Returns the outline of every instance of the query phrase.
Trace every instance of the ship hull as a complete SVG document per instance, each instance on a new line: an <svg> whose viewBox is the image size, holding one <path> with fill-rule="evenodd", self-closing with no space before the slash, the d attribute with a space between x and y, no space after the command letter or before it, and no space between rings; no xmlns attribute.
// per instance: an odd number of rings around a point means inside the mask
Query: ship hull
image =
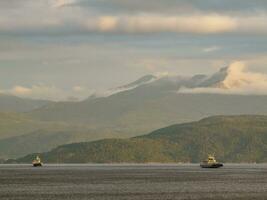
<svg viewBox="0 0 267 200"><path fill-rule="evenodd" d="M42 163L33 163L33 167L41 167L42 165Z"/></svg>
<svg viewBox="0 0 267 200"><path fill-rule="evenodd" d="M200 164L200 167L203 168L218 168L223 167L223 164L221 163L217 163L213 164Z"/></svg>

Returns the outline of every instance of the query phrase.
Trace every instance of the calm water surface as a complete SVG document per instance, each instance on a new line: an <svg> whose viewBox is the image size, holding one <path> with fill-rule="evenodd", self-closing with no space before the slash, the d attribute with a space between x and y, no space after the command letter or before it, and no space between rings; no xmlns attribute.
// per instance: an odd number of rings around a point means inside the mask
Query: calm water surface
<svg viewBox="0 0 267 200"><path fill-rule="evenodd" d="M30 200L34 199L43 200L62 200L83 200L87 199L102 200L136 200L149 199L154 200L163 199L161 200L184 199L244 199L248 200L255 199L267 199L267 165L228 165L219 169L202 169L197 165L46 165L41 168L34 168L29 165L0 165L0 200Z"/></svg>

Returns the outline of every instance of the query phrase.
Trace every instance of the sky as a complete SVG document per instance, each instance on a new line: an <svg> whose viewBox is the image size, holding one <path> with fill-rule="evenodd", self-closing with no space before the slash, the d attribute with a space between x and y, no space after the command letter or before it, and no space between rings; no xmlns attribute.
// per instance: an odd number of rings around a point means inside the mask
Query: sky
<svg viewBox="0 0 267 200"><path fill-rule="evenodd" d="M251 71L263 74L267 73L267 0L137 0L0 0L0 92L25 97L50 100L83 99L94 93L104 91L133 81L147 74L159 75L163 74L188 76L196 74L210 74L237 61L242 61Z"/></svg>

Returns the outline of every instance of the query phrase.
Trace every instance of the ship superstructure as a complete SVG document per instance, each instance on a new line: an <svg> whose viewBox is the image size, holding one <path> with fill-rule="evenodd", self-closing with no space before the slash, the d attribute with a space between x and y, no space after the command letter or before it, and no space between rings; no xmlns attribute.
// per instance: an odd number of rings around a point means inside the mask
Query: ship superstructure
<svg viewBox="0 0 267 200"><path fill-rule="evenodd" d="M200 166L203 168L216 168L223 167L223 164L216 161L215 156L213 155L208 155L208 158L205 160L201 162Z"/></svg>

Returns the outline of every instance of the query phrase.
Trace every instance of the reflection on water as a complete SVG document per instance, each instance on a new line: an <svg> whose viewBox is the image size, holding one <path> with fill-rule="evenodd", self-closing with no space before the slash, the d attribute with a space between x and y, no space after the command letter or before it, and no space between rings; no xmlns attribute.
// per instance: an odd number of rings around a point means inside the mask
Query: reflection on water
<svg viewBox="0 0 267 200"><path fill-rule="evenodd" d="M234 164L226 164L225 167L218 169L203 169L196 165L187 164L179 165L101 165L88 164L84 165L76 164L74 165L46 165L41 168L34 168L29 165L0 165L0 199L19 199L23 200L40 199L70 199L74 200L79 199L112 199L116 200L125 199L133 200L150 199L212 199L216 198L223 199L267 199L267 165L263 164L259 165L254 165L244 164L240 165Z"/></svg>

